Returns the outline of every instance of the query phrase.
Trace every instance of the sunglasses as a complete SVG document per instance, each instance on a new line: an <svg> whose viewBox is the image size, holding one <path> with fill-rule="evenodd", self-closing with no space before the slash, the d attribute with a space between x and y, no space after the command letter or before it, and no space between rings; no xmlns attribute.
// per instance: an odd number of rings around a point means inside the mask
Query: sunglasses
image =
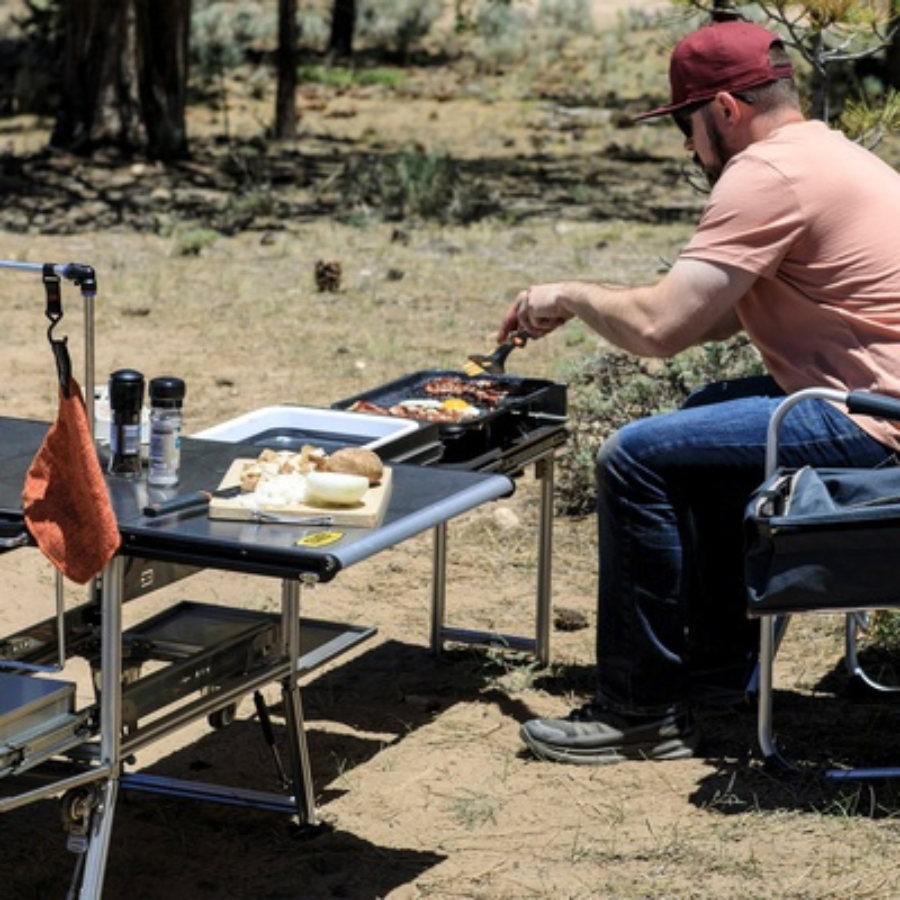
<svg viewBox="0 0 900 900"><path fill-rule="evenodd" d="M691 118L693 114L711 103L713 99L709 99L688 106L674 113L673 118L676 124L686 138L690 140L693 136L693 128Z"/></svg>
<svg viewBox="0 0 900 900"><path fill-rule="evenodd" d="M692 115L701 109L713 102L714 97L690 105L672 114L675 122L687 140L693 139L693 128L691 120ZM755 102L755 97L749 94L741 93L731 93L731 96L743 103L752 106Z"/></svg>

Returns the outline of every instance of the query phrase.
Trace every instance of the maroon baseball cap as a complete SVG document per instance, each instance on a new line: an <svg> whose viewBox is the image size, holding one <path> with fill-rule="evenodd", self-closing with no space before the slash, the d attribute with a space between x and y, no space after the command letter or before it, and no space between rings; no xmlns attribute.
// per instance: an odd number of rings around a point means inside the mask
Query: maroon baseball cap
<svg viewBox="0 0 900 900"><path fill-rule="evenodd" d="M697 103L713 99L720 91L731 92L746 90L792 76L793 68L790 63L773 66L769 58L769 51L773 43L782 41L778 35L756 24L740 21L715 22L692 33L677 44L671 57L670 68L671 103L634 117L638 121L673 113Z"/></svg>

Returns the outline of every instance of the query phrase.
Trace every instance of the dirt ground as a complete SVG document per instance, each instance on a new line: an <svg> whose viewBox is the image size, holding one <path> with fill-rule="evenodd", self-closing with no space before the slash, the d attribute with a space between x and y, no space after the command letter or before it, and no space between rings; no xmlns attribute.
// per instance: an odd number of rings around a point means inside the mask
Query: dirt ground
<svg viewBox="0 0 900 900"><path fill-rule="evenodd" d="M517 725L532 716L561 714L591 695L596 571L594 521L558 518L554 523L553 608L583 613L587 628L552 631L551 666L543 668L526 654L452 645L435 657L429 646L432 535L421 535L302 593L304 615L378 629L371 640L304 681L303 695L320 827L296 828L286 816L148 795L124 794L117 803L104 897L134 900L299 900L303 898L491 898L723 900L899 897L897 802L889 785L827 785L808 773L816 763L884 760L882 735L897 733L891 707L850 702L841 665L840 624L832 619L792 627L779 662L778 720L785 749L802 767L793 777L776 777L754 758L755 715L747 706L698 709L705 742L693 761L581 769L539 762L523 751ZM418 369L461 366L469 352L487 350L505 305L520 287L534 281L585 273L626 282L650 281L682 243L703 200L680 179L679 141L664 128L621 129L612 120L637 94L608 109L504 94L503 78L481 82L481 97L446 90L471 76L453 70L416 73L416 90L398 99L385 91L305 89L303 133L295 145L269 148L277 166L292 164L305 177L274 184L269 212L187 254L185 228L158 225L190 208L204 225L216 221L228 189L216 145L199 144L191 165L179 172L133 163L79 161L33 153L36 132L5 122L7 203L0 215L0 257L18 262L87 262L98 271L96 370L99 381L120 366L186 378L188 433L260 407L287 402L319 407ZM317 180L340 168L346 148L401 146L411 134L446 148L455 133L458 158L491 158L498 202L523 214L458 226L365 219L351 223L314 205L328 193ZM448 623L507 634L533 635L539 490L532 471L517 479L515 495L451 522L448 567ZM197 722L139 752L128 768L204 782L278 791L278 770L248 697L227 729ZM3 415L50 420L55 410L52 363L45 340L43 289L33 273L4 274L0 404ZM64 897L73 868L55 802L42 800L0 818L0 895L23 900ZM207 571L125 607L126 625L182 599L268 611L278 609L280 585L269 580ZM4 555L1 624L9 631L52 614L52 574L36 550ZM562 379L567 366L601 346L574 326L512 356L511 372ZM81 297L66 284L64 322L78 370L83 366ZM318 260L340 260L344 283L336 293L317 292L312 275ZM265 690L282 754L285 723L277 689ZM82 701L92 698L87 672L77 659L63 675L77 681ZM612 39L608 29L595 39L598 58ZM637 30L631 43L656 40Z"/></svg>

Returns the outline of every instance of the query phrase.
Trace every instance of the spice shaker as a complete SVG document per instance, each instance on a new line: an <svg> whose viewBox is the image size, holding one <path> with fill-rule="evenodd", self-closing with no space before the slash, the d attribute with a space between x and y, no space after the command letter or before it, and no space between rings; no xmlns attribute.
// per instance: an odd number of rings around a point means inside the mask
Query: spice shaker
<svg viewBox="0 0 900 900"><path fill-rule="evenodd" d="M162 487L176 485L179 479L183 418L182 409L185 392L185 382L179 378L167 376L151 379L149 386L150 405L150 435L148 483L152 486Z"/></svg>
<svg viewBox="0 0 900 900"><path fill-rule="evenodd" d="M142 373L128 368L111 373L108 386L111 416L110 431L110 447L109 472L113 474L136 478L141 475L141 419L144 391L144 377Z"/></svg>

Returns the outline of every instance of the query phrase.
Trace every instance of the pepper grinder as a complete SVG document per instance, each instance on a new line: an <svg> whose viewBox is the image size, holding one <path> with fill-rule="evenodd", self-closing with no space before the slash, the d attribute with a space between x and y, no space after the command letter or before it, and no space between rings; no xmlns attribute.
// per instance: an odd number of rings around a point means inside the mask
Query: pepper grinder
<svg viewBox="0 0 900 900"><path fill-rule="evenodd" d="M111 414L109 473L131 478L139 478L141 474L141 418L144 390L144 377L142 373L129 369L122 369L112 373L109 379L109 398Z"/></svg>

